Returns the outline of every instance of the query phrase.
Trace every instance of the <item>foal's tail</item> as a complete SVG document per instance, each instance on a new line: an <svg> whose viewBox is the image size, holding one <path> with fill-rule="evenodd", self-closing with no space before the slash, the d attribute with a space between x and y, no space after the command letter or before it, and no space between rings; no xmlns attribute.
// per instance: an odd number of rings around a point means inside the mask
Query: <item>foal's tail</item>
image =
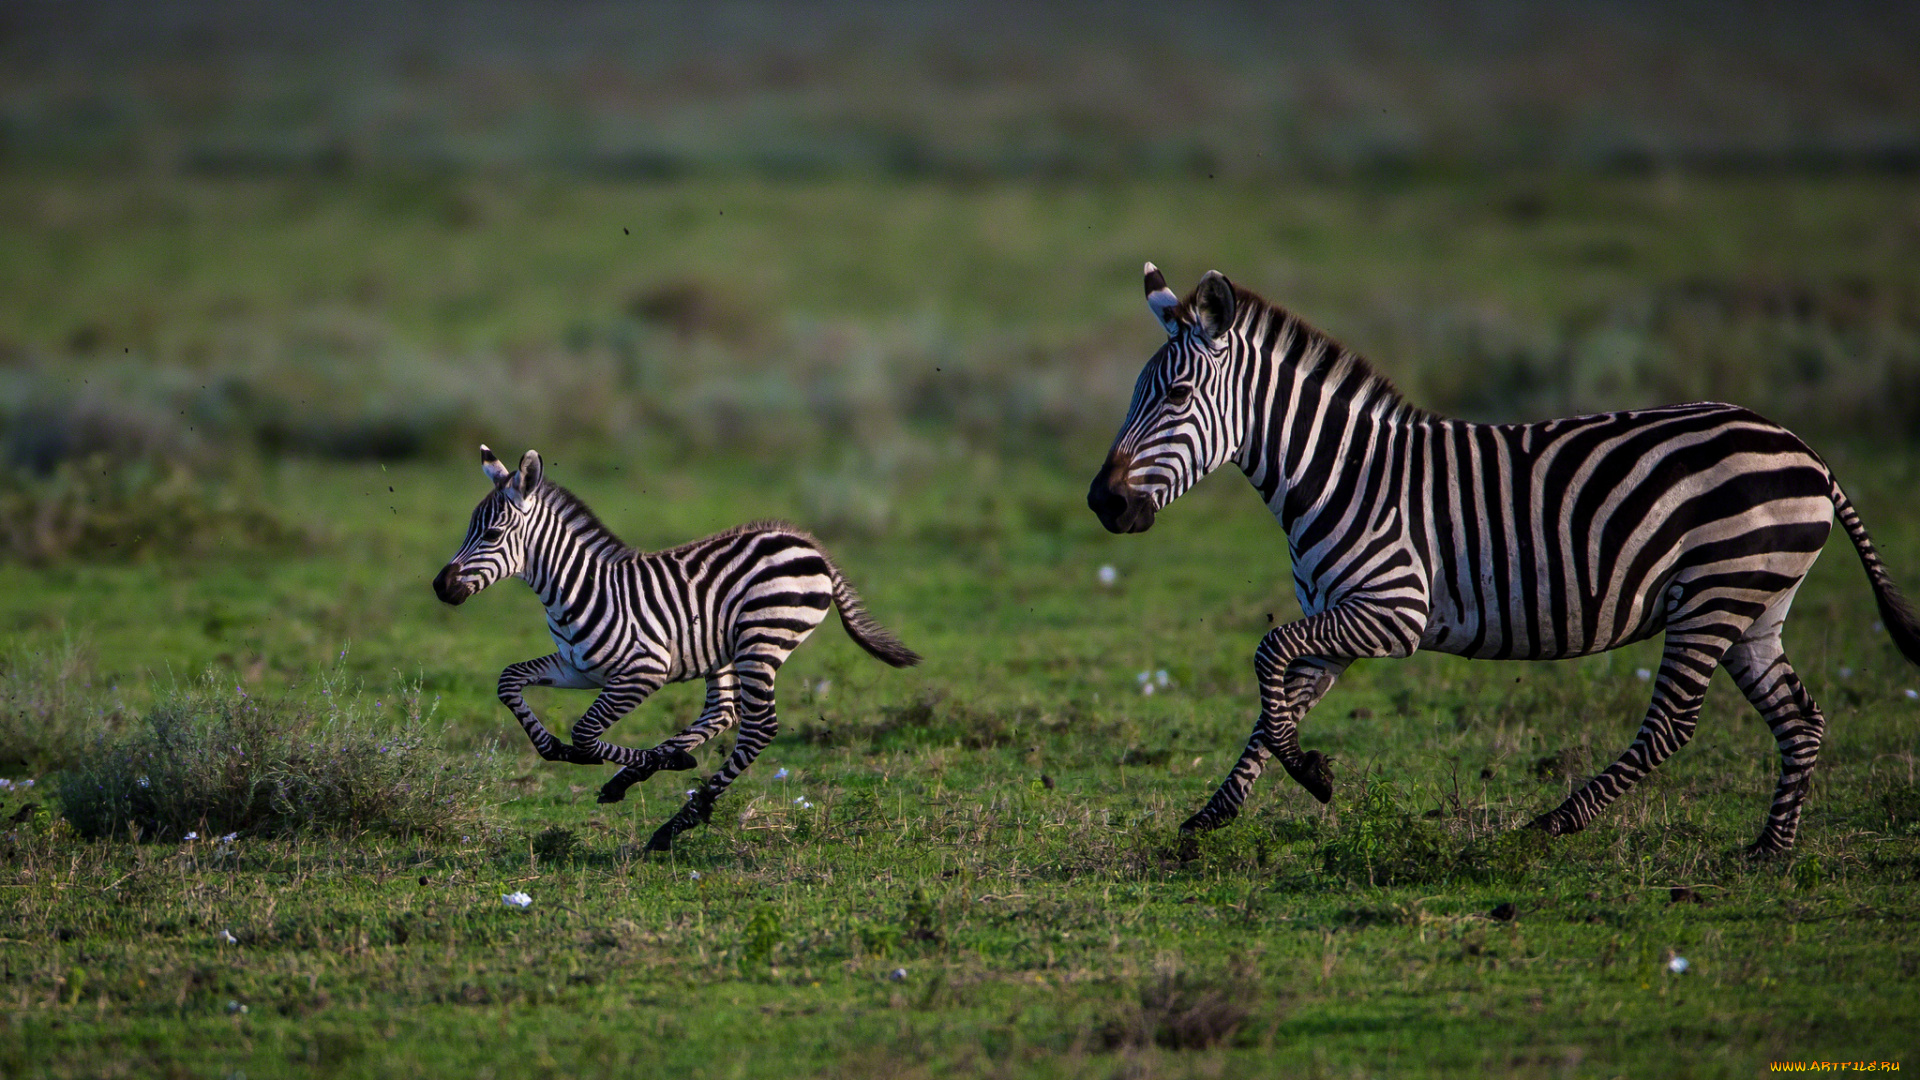
<svg viewBox="0 0 1920 1080"><path fill-rule="evenodd" d="M866 610L859 595L838 568L833 566L833 596L841 616L842 625L853 640L874 657L891 666L906 667L918 664L923 658L908 647L896 636L878 623Z"/></svg>
<svg viewBox="0 0 1920 1080"><path fill-rule="evenodd" d="M1912 663L1920 666L1920 617L1894 584L1851 502L1835 480L1830 493L1838 518L1857 550L1873 590L1883 624L1900 652Z"/></svg>

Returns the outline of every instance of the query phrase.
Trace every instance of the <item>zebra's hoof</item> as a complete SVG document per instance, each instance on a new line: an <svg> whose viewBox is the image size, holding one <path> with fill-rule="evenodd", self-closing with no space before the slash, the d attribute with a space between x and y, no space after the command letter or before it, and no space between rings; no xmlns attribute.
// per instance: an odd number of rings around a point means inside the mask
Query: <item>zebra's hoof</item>
<svg viewBox="0 0 1920 1080"><path fill-rule="evenodd" d="M1580 831L1580 827L1558 811L1554 811L1537 817L1527 824L1526 829L1543 831L1550 837L1569 835Z"/></svg>
<svg viewBox="0 0 1920 1080"><path fill-rule="evenodd" d="M692 754L683 749L676 748L664 754L664 759L655 768L664 771L685 771L697 768L698 762Z"/></svg>
<svg viewBox="0 0 1920 1080"><path fill-rule="evenodd" d="M1198 832L1183 827L1172 853L1176 860L1181 863L1189 863L1199 860Z"/></svg>
<svg viewBox="0 0 1920 1080"><path fill-rule="evenodd" d="M1306 751L1298 765L1285 764L1288 774L1320 802L1325 805L1330 802L1332 794L1332 773L1329 757L1318 751Z"/></svg>
<svg viewBox="0 0 1920 1080"><path fill-rule="evenodd" d="M1784 844L1764 835L1744 849L1744 856L1751 861L1765 861L1789 855L1791 849L1791 843Z"/></svg>
<svg viewBox="0 0 1920 1080"><path fill-rule="evenodd" d="M675 833L671 823L660 827L653 835L646 845L644 850L648 852L669 852L673 850L673 844Z"/></svg>
<svg viewBox="0 0 1920 1080"><path fill-rule="evenodd" d="M597 795L597 802L601 804L617 803L623 801L627 789L646 777L627 778L629 770L623 770L604 785Z"/></svg>
<svg viewBox="0 0 1920 1080"><path fill-rule="evenodd" d="M575 764L592 765L602 763L598 757L582 751L575 747L555 741L546 749L539 752L544 761Z"/></svg>

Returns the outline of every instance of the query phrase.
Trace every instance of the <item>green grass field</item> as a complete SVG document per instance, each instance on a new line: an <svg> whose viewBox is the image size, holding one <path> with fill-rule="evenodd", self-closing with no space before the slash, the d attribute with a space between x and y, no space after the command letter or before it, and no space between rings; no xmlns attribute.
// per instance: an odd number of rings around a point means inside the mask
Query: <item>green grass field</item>
<svg viewBox="0 0 1920 1080"><path fill-rule="evenodd" d="M1255 716L1251 651L1270 620L1296 615L1281 532L1236 474L1209 479L1139 537L1109 537L1084 507L1085 488L1158 332L1140 306L1139 261L1153 257L1184 285L1214 266L1373 351L1418 401L1510 418L1679 396L1727 396L1776 409L1831 459L1901 583L1920 594L1919 457L1907 442L1920 213L1911 185L1875 177L1472 181L1383 186L720 184L194 180L142 185L13 176L3 182L0 287L9 429L99 448L106 470L182 461L191 483L270 516L293 540L242 543L215 514L177 552L15 549L0 571L7 721L33 792L0 794L0 821L47 799L65 742L34 758L36 731L117 732L211 668L222 692L304 703L333 688L397 725L417 704L453 755L500 747L505 770L478 794L492 821L446 840L368 832L87 840L47 813L24 815L0 840L0 1069L7 1076L182 1075L768 1076L1759 1075L1771 1060L1914 1061L1920 1001L1920 677L1886 643L1854 555L1836 542L1799 596L1786 641L1831 726L1795 856L1754 866L1738 854L1760 826L1778 765L1771 736L1722 678L1693 743L1584 833L1540 849L1500 838L1620 752L1640 722L1657 644L1560 664L1484 664L1437 656L1358 664L1303 726L1304 743L1337 759L1337 798L1324 808L1276 772L1242 818L1181 859L1174 831L1230 766ZM663 773L611 808L592 801L608 770L538 763L492 690L502 665L551 651L536 600L512 581L454 610L428 588L484 490L473 442L516 456L529 445L629 543L655 548L770 515L817 527L878 618L929 659L911 672L882 668L828 624L781 673L782 736L671 858L637 852L688 785ZM700 691L677 686L617 726L614 739L648 746L694 717ZM412 441L385 455L330 443L420 413ZM551 725L570 723L588 697L554 690L532 700ZM333 427L277 444L305 393ZM48 506L50 479L27 477L17 491Z"/></svg>

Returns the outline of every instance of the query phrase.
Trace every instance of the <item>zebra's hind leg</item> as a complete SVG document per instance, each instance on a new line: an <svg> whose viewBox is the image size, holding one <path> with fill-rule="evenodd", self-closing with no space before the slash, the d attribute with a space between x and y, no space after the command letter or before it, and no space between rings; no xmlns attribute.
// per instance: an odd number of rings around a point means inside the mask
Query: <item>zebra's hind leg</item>
<svg viewBox="0 0 1920 1080"><path fill-rule="evenodd" d="M1606 807L1690 740L1694 733L1711 674L1739 631L1719 624L1685 630L1669 628L1662 661L1654 680L1654 691L1649 710L1634 741L1614 763L1565 800L1558 808L1533 820L1528 827L1545 830L1549 835L1565 835L1581 831Z"/></svg>
<svg viewBox="0 0 1920 1080"><path fill-rule="evenodd" d="M684 771L696 768L698 763L690 751L732 726L737 718L737 678L729 665L707 677L707 696L701 715L694 723L675 736L643 752L643 763L625 767L605 784L599 793L597 801L604 804L622 801L629 787L649 779L656 771Z"/></svg>
<svg viewBox="0 0 1920 1080"><path fill-rule="evenodd" d="M648 851L669 851L677 834L709 820L714 803L752 763L777 734L778 724L774 701L774 678L788 651L737 660L733 668L738 678L740 733L732 753L725 764L706 783L695 789L684 806L654 833L647 846Z"/></svg>
<svg viewBox="0 0 1920 1080"><path fill-rule="evenodd" d="M1781 772L1766 823L1759 837L1746 849L1749 857L1763 857L1791 849L1824 734L1825 720L1784 654L1777 622L1765 637L1744 639L1730 651L1723 663L1748 700L1753 704L1776 738L1781 756Z"/></svg>

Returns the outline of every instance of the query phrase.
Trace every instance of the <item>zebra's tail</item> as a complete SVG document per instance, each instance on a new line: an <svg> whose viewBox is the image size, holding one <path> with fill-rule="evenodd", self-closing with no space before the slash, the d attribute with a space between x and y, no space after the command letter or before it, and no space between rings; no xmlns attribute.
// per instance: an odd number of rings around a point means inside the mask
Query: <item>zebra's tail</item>
<svg viewBox="0 0 1920 1080"><path fill-rule="evenodd" d="M1892 581L1855 509L1836 481L1830 495L1840 522L1855 546L1873 589L1883 624L1899 651L1912 663L1920 666L1920 617Z"/></svg>
<svg viewBox="0 0 1920 1080"><path fill-rule="evenodd" d="M893 667L909 667L919 663L923 658L908 647L897 637L878 623L866 610L858 594L836 565L833 569L834 601L840 612L842 625L852 640L877 659Z"/></svg>

